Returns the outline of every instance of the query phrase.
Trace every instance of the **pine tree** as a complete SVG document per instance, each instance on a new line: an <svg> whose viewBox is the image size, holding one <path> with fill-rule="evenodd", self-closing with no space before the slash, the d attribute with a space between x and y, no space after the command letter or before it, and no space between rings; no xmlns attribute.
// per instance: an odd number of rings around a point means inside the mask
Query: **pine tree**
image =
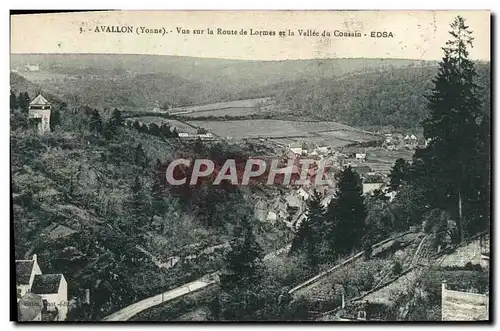
<svg viewBox="0 0 500 331"><path fill-rule="evenodd" d="M479 128L478 124L482 116L481 103L479 98L480 88L476 82L476 72L474 64L468 57L468 48L472 46L472 33L461 16L457 16L451 25L450 33L452 37L443 48L444 56L439 66L438 75L433 79L434 86L431 92L427 97L430 116L423 121L425 139L431 139L428 148L415 156L420 158L425 170L425 177L421 183L427 188L430 203L435 207L447 210L457 222L462 239L463 235L463 218L474 218L474 207L478 199L480 189L478 183L475 160L481 148L478 143Z"/></svg>
<svg viewBox="0 0 500 331"><path fill-rule="evenodd" d="M329 245L334 254L344 254L349 253L352 249L361 247L361 238L363 238L365 231L365 220L367 214L363 196L361 180L358 174L349 166L342 171L336 174L337 186L335 196L328 206L326 219L331 225L326 234L328 237Z"/></svg>
<svg viewBox="0 0 500 331"><path fill-rule="evenodd" d="M18 101L18 105L22 113L28 114L29 110L30 97L28 93L29 92L22 92L19 94Z"/></svg>
<svg viewBox="0 0 500 331"><path fill-rule="evenodd" d="M97 134L101 134L103 131L103 125L99 112L95 109L94 109L91 116L89 124L89 130L94 133Z"/></svg>
<svg viewBox="0 0 500 331"><path fill-rule="evenodd" d="M148 209L147 200L144 194L142 184L139 177L135 177L133 184L131 187L131 195L129 199L129 216L130 220L128 226L128 230L130 234L132 231L132 226L143 226L146 222L147 213Z"/></svg>
<svg viewBox="0 0 500 331"><path fill-rule="evenodd" d="M326 233L325 212L322 202L322 197L320 193L315 190L307 205L307 218L302 221L292 242L291 252L300 251L304 253L309 264L313 270L317 269L323 257L322 246L323 248L324 234Z"/></svg>
<svg viewBox="0 0 500 331"><path fill-rule="evenodd" d="M210 307L213 314L227 320L251 320L255 319L255 313L262 308L259 298L263 289L261 282L264 269L262 262L263 252L255 237L252 222L249 217L243 216L234 231L235 238L231 245L231 247L225 258L225 269L221 275L221 292Z"/></svg>
<svg viewBox="0 0 500 331"><path fill-rule="evenodd" d="M257 283L261 275L263 251L256 239L252 222L249 216L244 216L236 227L234 234L235 238L231 245L230 249L225 258L225 272L221 279L223 288L229 290L237 288L243 288Z"/></svg>
<svg viewBox="0 0 500 331"><path fill-rule="evenodd" d="M161 161L157 158L155 169L151 190L152 204L152 213L159 215L163 215L166 208L164 196L164 186L162 180L163 170L162 172L163 167Z"/></svg>
<svg viewBox="0 0 500 331"><path fill-rule="evenodd" d="M139 143L136 147L134 153L134 160L135 164L140 165L138 166L145 167L148 163L148 161L146 153L141 143Z"/></svg>
<svg viewBox="0 0 500 331"><path fill-rule="evenodd" d="M116 108L115 108L112 113L111 118L110 120L113 125L117 127L121 126L123 124L123 120L121 112Z"/></svg>
<svg viewBox="0 0 500 331"><path fill-rule="evenodd" d="M133 124L133 128L138 131L140 132L141 128L141 124L137 121L139 120L135 120Z"/></svg>
<svg viewBox="0 0 500 331"><path fill-rule="evenodd" d="M61 112L63 112L67 111L67 105L64 101L58 105L54 107L51 109L50 118L50 127L51 131L54 131L60 124L61 126Z"/></svg>
<svg viewBox="0 0 500 331"><path fill-rule="evenodd" d="M400 186L405 182L408 180L409 169L410 165L407 161L401 158L400 158L396 160L394 165L390 173L390 179L389 190L392 191L397 191Z"/></svg>
<svg viewBox="0 0 500 331"><path fill-rule="evenodd" d="M10 92L10 109L12 110L17 109L19 105L18 104L18 99L14 91L12 89Z"/></svg>

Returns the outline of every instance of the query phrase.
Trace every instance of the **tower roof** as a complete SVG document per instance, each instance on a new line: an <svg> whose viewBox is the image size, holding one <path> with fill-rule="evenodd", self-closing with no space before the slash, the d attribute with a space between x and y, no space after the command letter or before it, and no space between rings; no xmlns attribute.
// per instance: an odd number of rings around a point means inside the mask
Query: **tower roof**
<svg viewBox="0 0 500 331"><path fill-rule="evenodd" d="M30 103L30 105L50 105L50 103L43 97L41 93L38 96L33 99Z"/></svg>

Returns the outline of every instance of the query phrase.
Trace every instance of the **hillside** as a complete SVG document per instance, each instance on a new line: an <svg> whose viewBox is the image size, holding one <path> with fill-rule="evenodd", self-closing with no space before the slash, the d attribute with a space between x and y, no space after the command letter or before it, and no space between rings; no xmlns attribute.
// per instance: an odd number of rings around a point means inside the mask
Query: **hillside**
<svg viewBox="0 0 500 331"><path fill-rule="evenodd" d="M87 310L73 309L69 320L96 320L132 302L190 281L220 268L222 252L206 249L231 240L232 227L242 213L247 211L244 196L246 192L235 190L231 193L199 187L190 193L182 191L182 199L170 190L163 189L159 180L159 163L165 162L177 153L192 153L192 147L177 140L157 137L123 126L114 127L112 134L106 134L96 125L95 112L92 108L74 106L62 113L62 122L56 129L41 136L35 131L19 122L26 121L19 109L11 110L11 163L14 242L16 259L26 259L36 253L43 273L63 273L68 283L68 295L70 299L81 298L84 289L90 289L93 304ZM269 250L283 241L281 230L261 227L258 235L265 249ZM154 257L163 262L173 256L178 263L171 268L161 267ZM13 83L22 84L30 88L31 84L13 75ZM107 130L111 130L107 120L103 120ZM217 198L206 199L211 194ZM206 208L214 208L210 214ZM240 208L234 209L237 202Z"/></svg>
<svg viewBox="0 0 500 331"><path fill-rule="evenodd" d="M420 65L421 61L409 60L375 59L335 59L313 60L261 61L250 61L161 56L131 55L63 55L25 55L13 54L11 58L11 68L26 78L42 86L44 90L61 95L78 95L81 103L100 108L125 108L131 110L153 109L154 104L180 106L252 98L265 97L287 88L288 82L294 85L297 80L315 81L321 78L329 79L358 71L368 72L374 70L411 65ZM23 69L26 63L39 64L41 70L33 73Z"/></svg>
<svg viewBox="0 0 500 331"><path fill-rule="evenodd" d="M354 126L375 126L416 127L427 115L427 102L424 96L428 93L432 85L432 80L437 72L437 67L434 63L423 66L409 66L402 68L392 68L365 73L354 73L338 78L323 79L318 81L299 81L278 93L276 97L277 101L294 112L302 115L306 114L315 118L331 120ZM478 63L478 83L484 88L483 101L485 112L490 112L490 63Z"/></svg>

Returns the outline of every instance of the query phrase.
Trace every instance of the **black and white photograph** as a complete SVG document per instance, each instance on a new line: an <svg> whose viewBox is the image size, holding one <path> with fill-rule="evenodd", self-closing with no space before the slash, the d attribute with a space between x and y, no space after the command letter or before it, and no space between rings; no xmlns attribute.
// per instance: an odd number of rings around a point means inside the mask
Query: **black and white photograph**
<svg viewBox="0 0 500 331"><path fill-rule="evenodd" d="M388 322L491 322L493 295L490 285L491 175L491 15L490 11L331 11L106 11L27 14L10 14L10 122L11 270L11 320L21 323L136 322L182 323L241 322L379 323Z"/></svg>

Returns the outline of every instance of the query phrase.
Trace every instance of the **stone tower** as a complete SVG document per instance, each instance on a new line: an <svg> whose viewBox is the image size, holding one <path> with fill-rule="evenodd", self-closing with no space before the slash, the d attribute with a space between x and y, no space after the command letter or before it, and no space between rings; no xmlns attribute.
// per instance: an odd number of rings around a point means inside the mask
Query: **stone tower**
<svg viewBox="0 0 500 331"><path fill-rule="evenodd" d="M38 125L38 129L41 134L45 132L50 131L50 126L51 104L40 94L31 101L29 105L29 118L40 118L40 121Z"/></svg>

